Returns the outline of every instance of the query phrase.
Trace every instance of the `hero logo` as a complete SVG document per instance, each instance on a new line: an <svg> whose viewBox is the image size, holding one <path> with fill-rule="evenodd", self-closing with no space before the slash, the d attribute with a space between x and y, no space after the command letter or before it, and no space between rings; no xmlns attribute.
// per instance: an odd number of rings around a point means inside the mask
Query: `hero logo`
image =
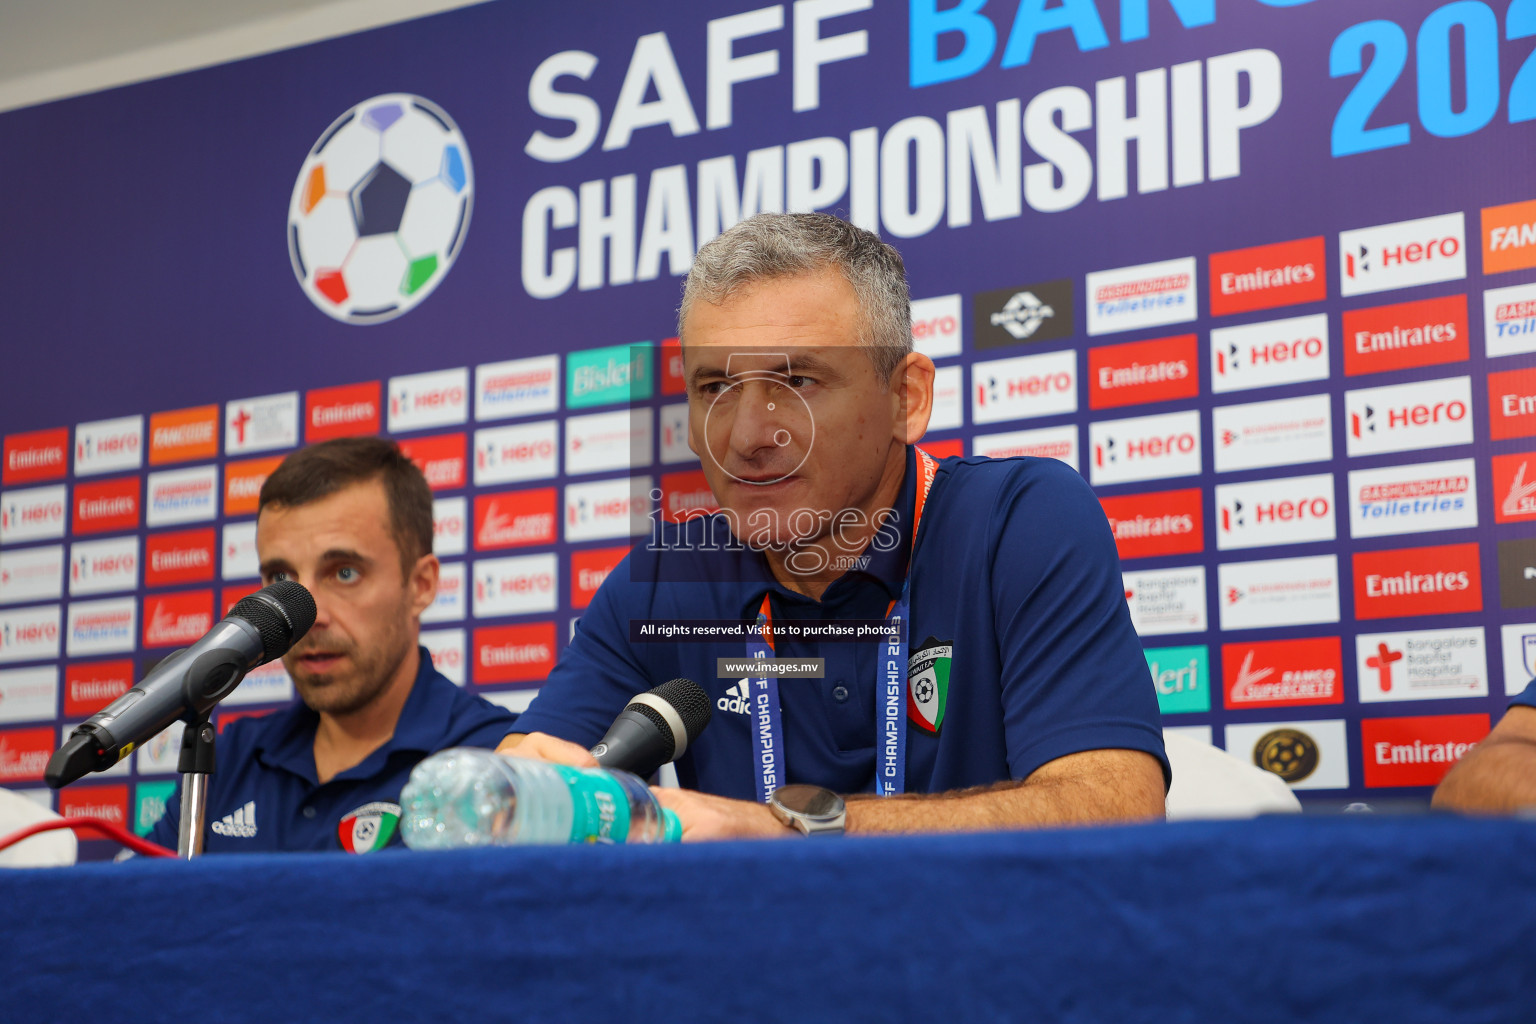
<svg viewBox="0 0 1536 1024"><path fill-rule="evenodd" d="M647 476L612 480L566 486L565 492L565 540L580 541L638 535L646 533L650 524L647 518L650 507L651 478Z"/></svg>
<svg viewBox="0 0 1536 1024"><path fill-rule="evenodd" d="M1490 358L1536 352L1536 285L1526 284L1506 288L1486 290L1483 294L1486 355Z"/></svg>
<svg viewBox="0 0 1536 1024"><path fill-rule="evenodd" d="M60 606L55 604L0 613L0 662L21 661L58 657Z"/></svg>
<svg viewBox="0 0 1536 1024"><path fill-rule="evenodd" d="M1088 427L1091 451L1090 480L1094 485L1109 484L1170 477L1198 475L1201 470L1200 424L1198 411L1192 411L1093 423Z"/></svg>
<svg viewBox="0 0 1536 1024"><path fill-rule="evenodd" d="M395 377L390 379L388 387L389 401L388 425L391 432L411 430L464 423L468 414L468 368L449 370Z"/></svg>
<svg viewBox="0 0 1536 1024"><path fill-rule="evenodd" d="M557 469L557 423L552 420L509 427L482 429L475 433L475 484L482 485L555 477Z"/></svg>
<svg viewBox="0 0 1536 1024"><path fill-rule="evenodd" d="M917 351L931 358L959 355L961 351L961 297L957 294L912 301L911 308L913 346Z"/></svg>
<svg viewBox="0 0 1536 1024"><path fill-rule="evenodd" d="M1355 538L1476 527L1477 520L1476 478L1472 459L1353 471L1349 475L1352 533Z"/></svg>
<svg viewBox="0 0 1536 1024"><path fill-rule="evenodd" d="M1384 387L1354 390L1345 392L1345 406L1348 415L1347 450L1350 457L1472 443L1470 377L1462 377Z"/></svg>
<svg viewBox="0 0 1536 1024"><path fill-rule="evenodd" d="M1216 488L1215 499L1219 522L1217 545L1219 550L1236 549L1334 540L1336 536L1333 503L1334 480L1331 474L1221 485Z"/></svg>
<svg viewBox="0 0 1536 1024"><path fill-rule="evenodd" d="M138 469L142 463L143 416L131 416L117 419L78 424L75 433L75 472L77 476L91 475L118 470Z"/></svg>
<svg viewBox="0 0 1536 1024"><path fill-rule="evenodd" d="M1477 543L1460 544L1356 553L1353 557L1355 588L1356 618L1361 619L1482 611L1481 578Z"/></svg>
<svg viewBox="0 0 1536 1024"><path fill-rule="evenodd" d="M19 491L0 492L0 543L11 543L28 540L63 537L68 496L65 484Z"/></svg>
<svg viewBox="0 0 1536 1024"><path fill-rule="evenodd" d="M1326 313L1212 330L1210 338L1212 358L1212 391L1218 393L1326 379L1330 373L1328 324Z"/></svg>
<svg viewBox="0 0 1536 1024"><path fill-rule="evenodd" d="M1077 411L1076 354L1072 350L980 362L973 365L973 422L980 424L1069 413Z"/></svg>
<svg viewBox="0 0 1536 1024"><path fill-rule="evenodd" d="M102 541L75 543L71 549L70 572L70 591L71 595L100 593L133 588L137 581L138 538L134 535Z"/></svg>
<svg viewBox="0 0 1536 1024"><path fill-rule="evenodd" d="M555 611L558 594L558 571L555 554L550 554L479 560L474 565L474 616L481 617Z"/></svg>
<svg viewBox="0 0 1536 1024"><path fill-rule="evenodd" d="M1345 297L1436 282L1461 279L1466 276L1464 215L1459 212L1450 214L1340 232L1341 294Z"/></svg>
<svg viewBox="0 0 1536 1024"><path fill-rule="evenodd" d="M435 499L433 505L434 527L434 553L440 556L465 553L466 545L466 499L462 497Z"/></svg>

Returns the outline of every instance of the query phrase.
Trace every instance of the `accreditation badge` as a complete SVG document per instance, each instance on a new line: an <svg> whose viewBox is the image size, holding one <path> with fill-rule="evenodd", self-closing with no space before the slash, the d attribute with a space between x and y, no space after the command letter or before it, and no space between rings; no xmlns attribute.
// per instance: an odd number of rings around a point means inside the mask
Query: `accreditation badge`
<svg viewBox="0 0 1536 1024"><path fill-rule="evenodd" d="M910 655L908 670L908 717L911 722L931 734L937 734L942 726L947 701L952 655L952 642L942 642L931 636L924 641L921 647Z"/></svg>
<svg viewBox="0 0 1536 1024"><path fill-rule="evenodd" d="M401 806L386 802L374 802L362 806L343 816L338 827L338 838L343 849L352 853L371 853L387 845L396 832L401 814Z"/></svg>

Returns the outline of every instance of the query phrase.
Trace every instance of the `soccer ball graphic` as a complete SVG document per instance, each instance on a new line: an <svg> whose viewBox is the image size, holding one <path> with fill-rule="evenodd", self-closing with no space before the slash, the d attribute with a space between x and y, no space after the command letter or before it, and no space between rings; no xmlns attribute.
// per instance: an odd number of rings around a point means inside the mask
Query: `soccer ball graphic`
<svg viewBox="0 0 1536 1024"><path fill-rule="evenodd" d="M353 324L380 323L400 316L424 300L447 274L464 240L472 210L474 184L469 152L459 128L441 108L418 96L396 93L372 97L343 114L319 138L305 160L292 193L288 223L289 252L296 278L313 303L330 317Z"/></svg>

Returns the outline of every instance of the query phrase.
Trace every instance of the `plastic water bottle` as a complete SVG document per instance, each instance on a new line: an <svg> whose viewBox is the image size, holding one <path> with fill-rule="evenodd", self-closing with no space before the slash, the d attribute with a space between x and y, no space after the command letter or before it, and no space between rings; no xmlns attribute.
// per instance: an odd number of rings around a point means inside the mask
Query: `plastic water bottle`
<svg viewBox="0 0 1536 1024"><path fill-rule="evenodd" d="M416 766L400 796L402 840L412 849L443 849L532 844L677 842L681 836L681 825L673 811L663 808L643 781L631 772L598 768L575 768L524 758L505 756L480 748L452 748L430 756Z"/></svg>

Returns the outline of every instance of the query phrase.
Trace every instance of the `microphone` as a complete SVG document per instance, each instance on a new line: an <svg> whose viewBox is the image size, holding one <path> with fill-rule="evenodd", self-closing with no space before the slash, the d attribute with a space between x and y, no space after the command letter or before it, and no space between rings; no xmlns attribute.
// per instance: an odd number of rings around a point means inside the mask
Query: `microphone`
<svg viewBox="0 0 1536 1024"><path fill-rule="evenodd" d="M193 721L205 715L237 686L248 671L285 653L311 629L316 617L316 606L310 593L296 581L282 580L241 599L226 617L193 645L164 659L139 683L75 729L51 758L45 770L45 782L55 790L95 771L106 770L178 719Z"/></svg>
<svg viewBox="0 0 1536 1024"><path fill-rule="evenodd" d="M644 778L682 755L691 741L696 739L711 719L712 709L709 699L698 684L687 678L676 678L634 697L618 716L601 741L589 751L602 767L626 770Z"/></svg>

